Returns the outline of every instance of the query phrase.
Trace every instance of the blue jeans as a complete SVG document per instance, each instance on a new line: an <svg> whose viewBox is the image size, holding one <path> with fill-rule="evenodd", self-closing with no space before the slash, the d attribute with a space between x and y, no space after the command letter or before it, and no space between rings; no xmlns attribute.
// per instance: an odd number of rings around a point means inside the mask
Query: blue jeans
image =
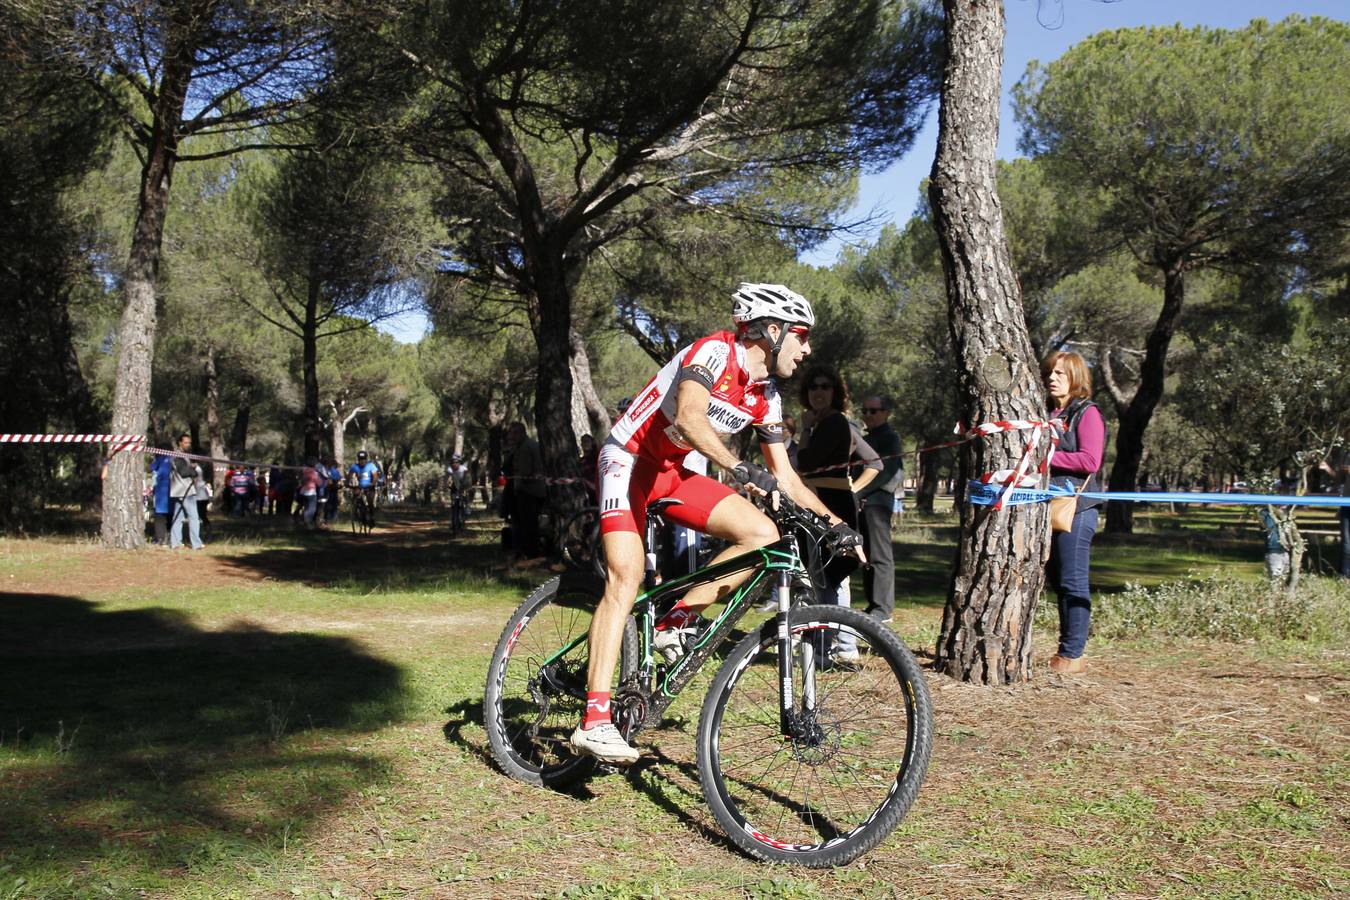
<svg viewBox="0 0 1350 900"><path fill-rule="evenodd" d="M316 527L316 518L318 502L317 494L301 494L300 498L304 504L303 509L303 519L306 526L312 528Z"/></svg>
<svg viewBox="0 0 1350 900"><path fill-rule="evenodd" d="M1091 543L1098 526L1098 507L1080 511L1075 515L1071 532L1054 532L1048 570L1049 584L1057 593L1060 628L1058 655L1067 658L1082 657L1089 632L1091 607L1089 584L1090 554Z"/></svg>
<svg viewBox="0 0 1350 900"><path fill-rule="evenodd" d="M171 498L171 519L169 529L169 543L173 550L183 545L181 526L186 523L190 545L194 549L201 548L200 527L197 505L197 499L194 494L183 498Z"/></svg>

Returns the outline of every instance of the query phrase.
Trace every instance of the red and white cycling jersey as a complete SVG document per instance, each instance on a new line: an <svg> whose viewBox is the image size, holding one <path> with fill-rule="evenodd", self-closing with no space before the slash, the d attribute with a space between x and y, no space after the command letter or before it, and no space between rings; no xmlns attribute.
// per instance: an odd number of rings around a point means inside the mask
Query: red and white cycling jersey
<svg viewBox="0 0 1350 900"><path fill-rule="evenodd" d="M772 380L751 381L746 368L746 349L731 331L721 331L700 339L682 350L657 373L635 397L627 411L613 427L610 438L635 455L668 468L678 465L692 448L683 439L675 426L678 381L681 371L688 369L693 377L709 386L711 394L706 416L718 434L735 434L752 425L768 425L777 433L782 423L782 401Z"/></svg>

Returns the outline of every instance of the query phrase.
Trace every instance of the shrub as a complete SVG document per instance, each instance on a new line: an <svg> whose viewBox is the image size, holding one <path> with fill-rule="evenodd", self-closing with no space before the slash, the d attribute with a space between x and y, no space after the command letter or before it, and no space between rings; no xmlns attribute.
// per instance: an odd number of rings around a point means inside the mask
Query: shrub
<svg viewBox="0 0 1350 900"><path fill-rule="evenodd" d="M404 497L411 502L421 502L424 489L430 487L432 500L441 500L442 467L439 463L432 461L424 461L416 464L408 468L403 474Z"/></svg>
<svg viewBox="0 0 1350 900"><path fill-rule="evenodd" d="M1121 594L1098 595L1093 604L1092 634L1112 638L1131 638L1154 635L1234 641L1276 639L1292 639L1323 643L1344 642L1350 635L1350 587L1342 578L1303 577L1296 595L1290 598L1282 587L1273 590L1266 582L1242 580L1216 573L1205 578L1166 583L1149 589L1131 582ZM1046 604L1051 622L1055 619L1053 604Z"/></svg>

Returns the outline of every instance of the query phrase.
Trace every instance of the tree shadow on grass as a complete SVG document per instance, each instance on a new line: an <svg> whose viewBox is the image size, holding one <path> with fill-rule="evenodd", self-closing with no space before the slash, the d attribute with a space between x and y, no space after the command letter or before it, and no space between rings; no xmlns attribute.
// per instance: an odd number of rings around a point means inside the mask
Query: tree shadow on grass
<svg viewBox="0 0 1350 900"><path fill-rule="evenodd" d="M465 537L452 538L436 519L404 511L385 516L385 526L371 534L358 536L337 527L325 532L295 532L289 546L269 547L239 553L222 559L224 565L274 580L320 585L349 585L362 592L435 588L470 576L520 587L522 597L552 574L543 569L501 570L508 557L497 542L488 540L485 533L471 532Z"/></svg>
<svg viewBox="0 0 1350 900"><path fill-rule="evenodd" d="M684 803L702 805L706 810L706 800L703 796L696 765L690 763L677 761L658 748L645 747L641 759L625 771L628 782L643 793L658 807L708 842L734 852L740 851L721 830L711 826L703 819L690 813Z"/></svg>
<svg viewBox="0 0 1350 900"><path fill-rule="evenodd" d="M358 789L388 777L390 767L378 757L329 746L317 749L304 735L321 731L366 733L405 716L407 702L400 669L343 638L245 628L216 632L196 630L179 612L163 609L101 612L96 604L65 595L0 594L0 822L0 857L33 888L76 869L113 870L122 885L155 886L161 879L242 855L274 853Z"/></svg>

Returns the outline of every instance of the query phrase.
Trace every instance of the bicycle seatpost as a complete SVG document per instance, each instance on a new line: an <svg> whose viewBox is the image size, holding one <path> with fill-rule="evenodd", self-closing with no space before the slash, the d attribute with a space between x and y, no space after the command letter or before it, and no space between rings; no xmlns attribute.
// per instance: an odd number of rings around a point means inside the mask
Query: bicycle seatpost
<svg viewBox="0 0 1350 900"><path fill-rule="evenodd" d="M660 583L660 577L657 566L657 550L656 546L661 522L659 513L649 508L646 515L644 542L645 557L644 591L650 591Z"/></svg>

